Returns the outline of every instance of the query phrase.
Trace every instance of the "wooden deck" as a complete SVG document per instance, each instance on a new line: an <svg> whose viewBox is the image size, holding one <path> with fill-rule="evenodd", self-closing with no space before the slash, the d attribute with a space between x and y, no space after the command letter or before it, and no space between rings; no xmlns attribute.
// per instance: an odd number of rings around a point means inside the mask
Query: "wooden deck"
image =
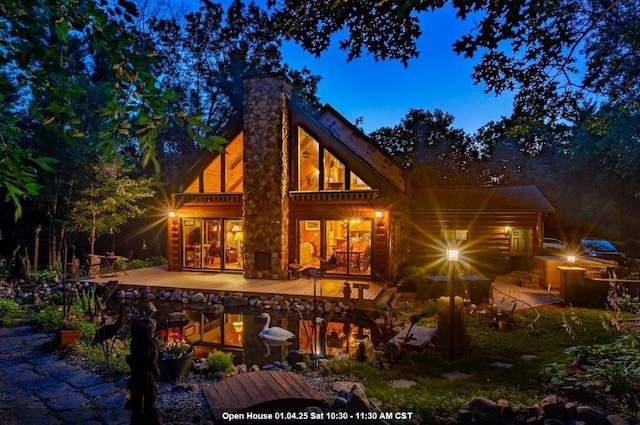
<svg viewBox="0 0 640 425"><path fill-rule="evenodd" d="M115 277L85 277L80 280L95 283L106 283L110 281L117 281L119 286L125 288L139 286L170 289L177 288L206 292L240 292L247 296L265 296L280 295L289 297L312 298L314 293L314 279L302 276L298 279L282 280L247 279L238 273L202 272L195 271L169 272L165 266L157 266L130 270ZM382 295L385 287L383 283L366 280L341 277L324 276L317 278L315 291L317 299L344 300L343 292L344 282L349 282L353 288L353 283L368 283L369 287L363 291L363 303L370 308ZM358 290L351 288L351 300L358 300Z"/></svg>
<svg viewBox="0 0 640 425"><path fill-rule="evenodd" d="M236 375L202 388L204 395L213 413L215 419L220 419L223 413L235 413L253 410L259 411L270 408L269 403L278 402L277 410L282 412L293 409L300 409L313 405L321 405L324 400L321 394L309 387L308 383L299 375L293 372L273 371L259 371Z"/></svg>

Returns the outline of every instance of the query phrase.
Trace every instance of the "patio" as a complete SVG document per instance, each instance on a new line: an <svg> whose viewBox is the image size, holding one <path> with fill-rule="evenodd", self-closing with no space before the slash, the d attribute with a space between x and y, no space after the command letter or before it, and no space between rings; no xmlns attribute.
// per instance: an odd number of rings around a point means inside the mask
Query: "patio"
<svg viewBox="0 0 640 425"><path fill-rule="evenodd" d="M169 272L166 265L145 268L128 270L117 277L103 277L97 276L80 278L80 282L105 283L116 281L121 289L139 286L145 287L173 289L178 288L202 292L240 292L249 297L278 295L290 297L312 298L314 294L314 288L313 279L302 276L298 279L284 280L247 279L238 273L196 272ZM338 300L344 300L344 282L349 282L352 286L351 299L358 299L358 290L352 288L355 283L367 283L369 288L363 289L363 303L372 305L383 297L385 286L383 282L353 280L342 277L323 276L317 278L316 291L317 299Z"/></svg>

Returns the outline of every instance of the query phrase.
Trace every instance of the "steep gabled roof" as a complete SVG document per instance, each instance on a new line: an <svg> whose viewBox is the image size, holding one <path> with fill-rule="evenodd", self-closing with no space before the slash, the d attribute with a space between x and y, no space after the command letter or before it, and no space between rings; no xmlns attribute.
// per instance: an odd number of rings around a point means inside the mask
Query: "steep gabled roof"
<svg viewBox="0 0 640 425"><path fill-rule="evenodd" d="M332 107L326 103L318 115L317 120L322 125L335 137L339 140L362 160L377 171L378 173L402 192L406 192L406 183L403 169L386 153L384 152L376 145L359 129Z"/></svg>
<svg viewBox="0 0 640 425"><path fill-rule="evenodd" d="M482 211L487 212L524 211L556 212L554 208L535 185L526 185L522 186L492 187L445 187L421 189L416 190L412 196L413 212L455 211L460 212Z"/></svg>
<svg viewBox="0 0 640 425"><path fill-rule="evenodd" d="M169 183L168 187L169 193L179 193L183 192L184 188L200 175L201 172L212 162L214 158L221 154L219 152L202 149L195 157L182 173L173 181ZM242 130L242 114L237 114L232 117L221 135L224 138L229 142L235 138Z"/></svg>

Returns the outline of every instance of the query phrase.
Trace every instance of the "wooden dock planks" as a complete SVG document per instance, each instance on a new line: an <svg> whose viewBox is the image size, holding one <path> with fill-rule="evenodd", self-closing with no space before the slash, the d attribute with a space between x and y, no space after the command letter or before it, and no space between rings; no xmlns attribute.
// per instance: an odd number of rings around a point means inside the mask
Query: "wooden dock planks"
<svg viewBox="0 0 640 425"><path fill-rule="evenodd" d="M204 388L203 392L215 418L219 419L223 413L234 413L247 410L264 404L281 400L297 401L295 403L286 403L292 406L297 405L319 405L324 399L321 394L311 388L300 375L292 372L274 371L260 371L236 375L210 385Z"/></svg>

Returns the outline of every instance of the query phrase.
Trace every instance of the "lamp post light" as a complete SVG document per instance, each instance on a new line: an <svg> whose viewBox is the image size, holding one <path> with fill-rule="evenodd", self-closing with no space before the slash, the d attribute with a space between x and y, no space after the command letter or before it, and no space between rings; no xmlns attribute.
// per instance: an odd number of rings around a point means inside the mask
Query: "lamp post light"
<svg viewBox="0 0 640 425"><path fill-rule="evenodd" d="M34 262L33 266L35 271L39 270L38 269L38 264L39 244L39 235L42 229L41 225L38 225L36 229L35 228L35 233Z"/></svg>
<svg viewBox="0 0 640 425"><path fill-rule="evenodd" d="M455 322L455 271L456 265L459 261L460 257L460 250L456 248L448 248L446 254L446 259L449 264L449 295L450 299L449 312L450 317L449 336L449 362L452 362L454 357L454 340L455 334L454 330Z"/></svg>

